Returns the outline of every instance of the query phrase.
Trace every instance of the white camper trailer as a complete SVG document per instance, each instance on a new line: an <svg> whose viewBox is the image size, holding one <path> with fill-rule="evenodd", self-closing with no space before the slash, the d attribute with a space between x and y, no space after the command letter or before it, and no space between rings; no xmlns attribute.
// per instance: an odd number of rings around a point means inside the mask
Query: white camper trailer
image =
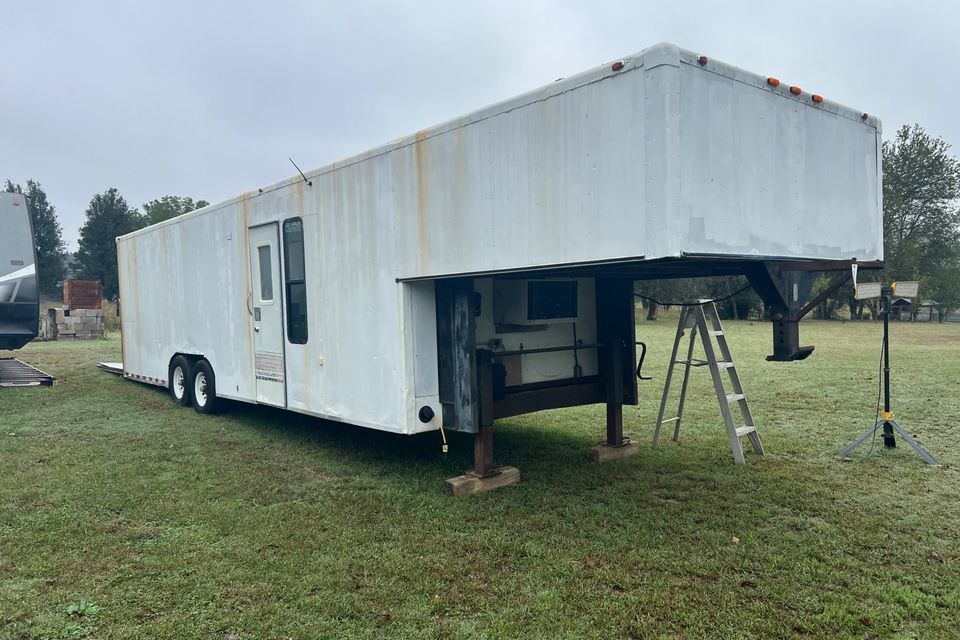
<svg viewBox="0 0 960 640"><path fill-rule="evenodd" d="M780 82L662 43L637 54L560 81L365 153L118 238L124 375L131 379L170 387L175 399L207 412L222 398L277 407L404 435L445 427L477 434L476 476L494 474L491 434L493 419L553 407L606 402L608 445L622 445L621 405L637 403L633 284L636 279L743 273L773 309L774 360L799 359L810 352L798 345L797 322L810 307L812 272L849 269L852 259L867 267L882 261L880 123L876 118Z"/></svg>
<svg viewBox="0 0 960 640"><path fill-rule="evenodd" d="M34 239L31 218L24 194L0 192L0 281L0 349L19 349L37 336L39 323L39 300Z"/></svg>

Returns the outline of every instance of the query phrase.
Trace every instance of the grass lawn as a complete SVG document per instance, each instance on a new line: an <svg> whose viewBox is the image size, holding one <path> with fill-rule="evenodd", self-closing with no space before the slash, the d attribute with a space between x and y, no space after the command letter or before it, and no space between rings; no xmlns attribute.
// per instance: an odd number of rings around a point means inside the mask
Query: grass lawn
<svg viewBox="0 0 960 640"><path fill-rule="evenodd" d="M54 388L0 389L0 638L370 638L745 637L956 638L960 633L960 453L951 446L960 433L960 325L893 325L895 415L944 465L930 468L906 447L876 449L861 462L841 462L834 454L874 421L881 326L876 323L804 322L801 341L819 346L805 363L767 363L771 326L758 322L726 322L732 348L768 454L762 459L748 452L746 466L733 466L707 371L694 370L681 445L666 439L657 451L645 445L635 457L600 466L586 462L586 450L603 438L603 406L560 410L497 422L497 460L521 468L521 485L467 498L442 496L442 482L471 465L472 438L455 433L446 459L440 452L439 435L395 436L262 408L238 406L223 416L205 417L175 405L163 391L95 370L97 360L119 360L119 341L30 344L18 356L59 377ZM676 321L665 319L637 327L651 347L640 407L626 407L625 429L635 440L649 444Z"/></svg>

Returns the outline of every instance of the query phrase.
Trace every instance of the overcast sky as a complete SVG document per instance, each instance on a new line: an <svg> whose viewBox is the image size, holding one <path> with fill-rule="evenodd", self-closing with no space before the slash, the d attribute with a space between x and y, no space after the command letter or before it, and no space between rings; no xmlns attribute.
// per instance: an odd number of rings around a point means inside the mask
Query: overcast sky
<svg viewBox="0 0 960 640"><path fill-rule="evenodd" d="M228 1L52 2L23 0L3 3L0 54L3 81L0 96L0 179L39 180L59 213L69 247L73 250L90 196L114 185L135 208L166 193L218 201L293 174L287 156L312 169L665 40L758 73L771 75L857 109L880 115L887 136L904 123L918 122L952 144L960 145L960 72L957 68L960 4L951 1L875 2L710 2L697 9L695 2L535 2L360 2Z"/></svg>

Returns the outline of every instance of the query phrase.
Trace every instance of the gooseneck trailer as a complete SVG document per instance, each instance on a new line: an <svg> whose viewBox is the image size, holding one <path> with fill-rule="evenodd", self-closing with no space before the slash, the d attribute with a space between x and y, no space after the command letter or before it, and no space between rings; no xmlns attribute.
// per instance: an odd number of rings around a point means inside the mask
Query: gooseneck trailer
<svg viewBox="0 0 960 640"><path fill-rule="evenodd" d="M38 336L39 316L39 300L34 239L31 219L24 194L0 192L0 350L19 349Z"/></svg>
<svg viewBox="0 0 960 640"><path fill-rule="evenodd" d="M799 344L798 321L818 300L810 298L814 274L835 270L843 281L853 260L868 268L882 261L880 123L875 117L670 44L661 44L356 156L118 238L124 376L169 388L177 400L208 412L220 398L262 404L404 435L443 428L476 434L474 479L495 475L492 434L494 419L557 407L605 403L607 445L622 446L622 405L637 403L634 280L707 275L746 275L771 309L774 360L793 360L810 353Z"/></svg>

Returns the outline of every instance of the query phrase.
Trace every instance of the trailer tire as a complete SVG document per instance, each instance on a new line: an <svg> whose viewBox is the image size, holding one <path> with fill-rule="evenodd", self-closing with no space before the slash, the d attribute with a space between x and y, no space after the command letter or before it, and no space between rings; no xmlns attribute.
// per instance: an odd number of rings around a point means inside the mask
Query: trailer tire
<svg viewBox="0 0 960 640"><path fill-rule="evenodd" d="M190 406L192 399L192 368L188 359L182 355L178 355L172 359L169 369L168 384L170 394L177 403L183 406Z"/></svg>
<svg viewBox="0 0 960 640"><path fill-rule="evenodd" d="M201 359L195 365L192 380L192 390L193 405L196 411L203 414L212 414L218 410L220 402L216 395L215 375L213 369L207 360Z"/></svg>

